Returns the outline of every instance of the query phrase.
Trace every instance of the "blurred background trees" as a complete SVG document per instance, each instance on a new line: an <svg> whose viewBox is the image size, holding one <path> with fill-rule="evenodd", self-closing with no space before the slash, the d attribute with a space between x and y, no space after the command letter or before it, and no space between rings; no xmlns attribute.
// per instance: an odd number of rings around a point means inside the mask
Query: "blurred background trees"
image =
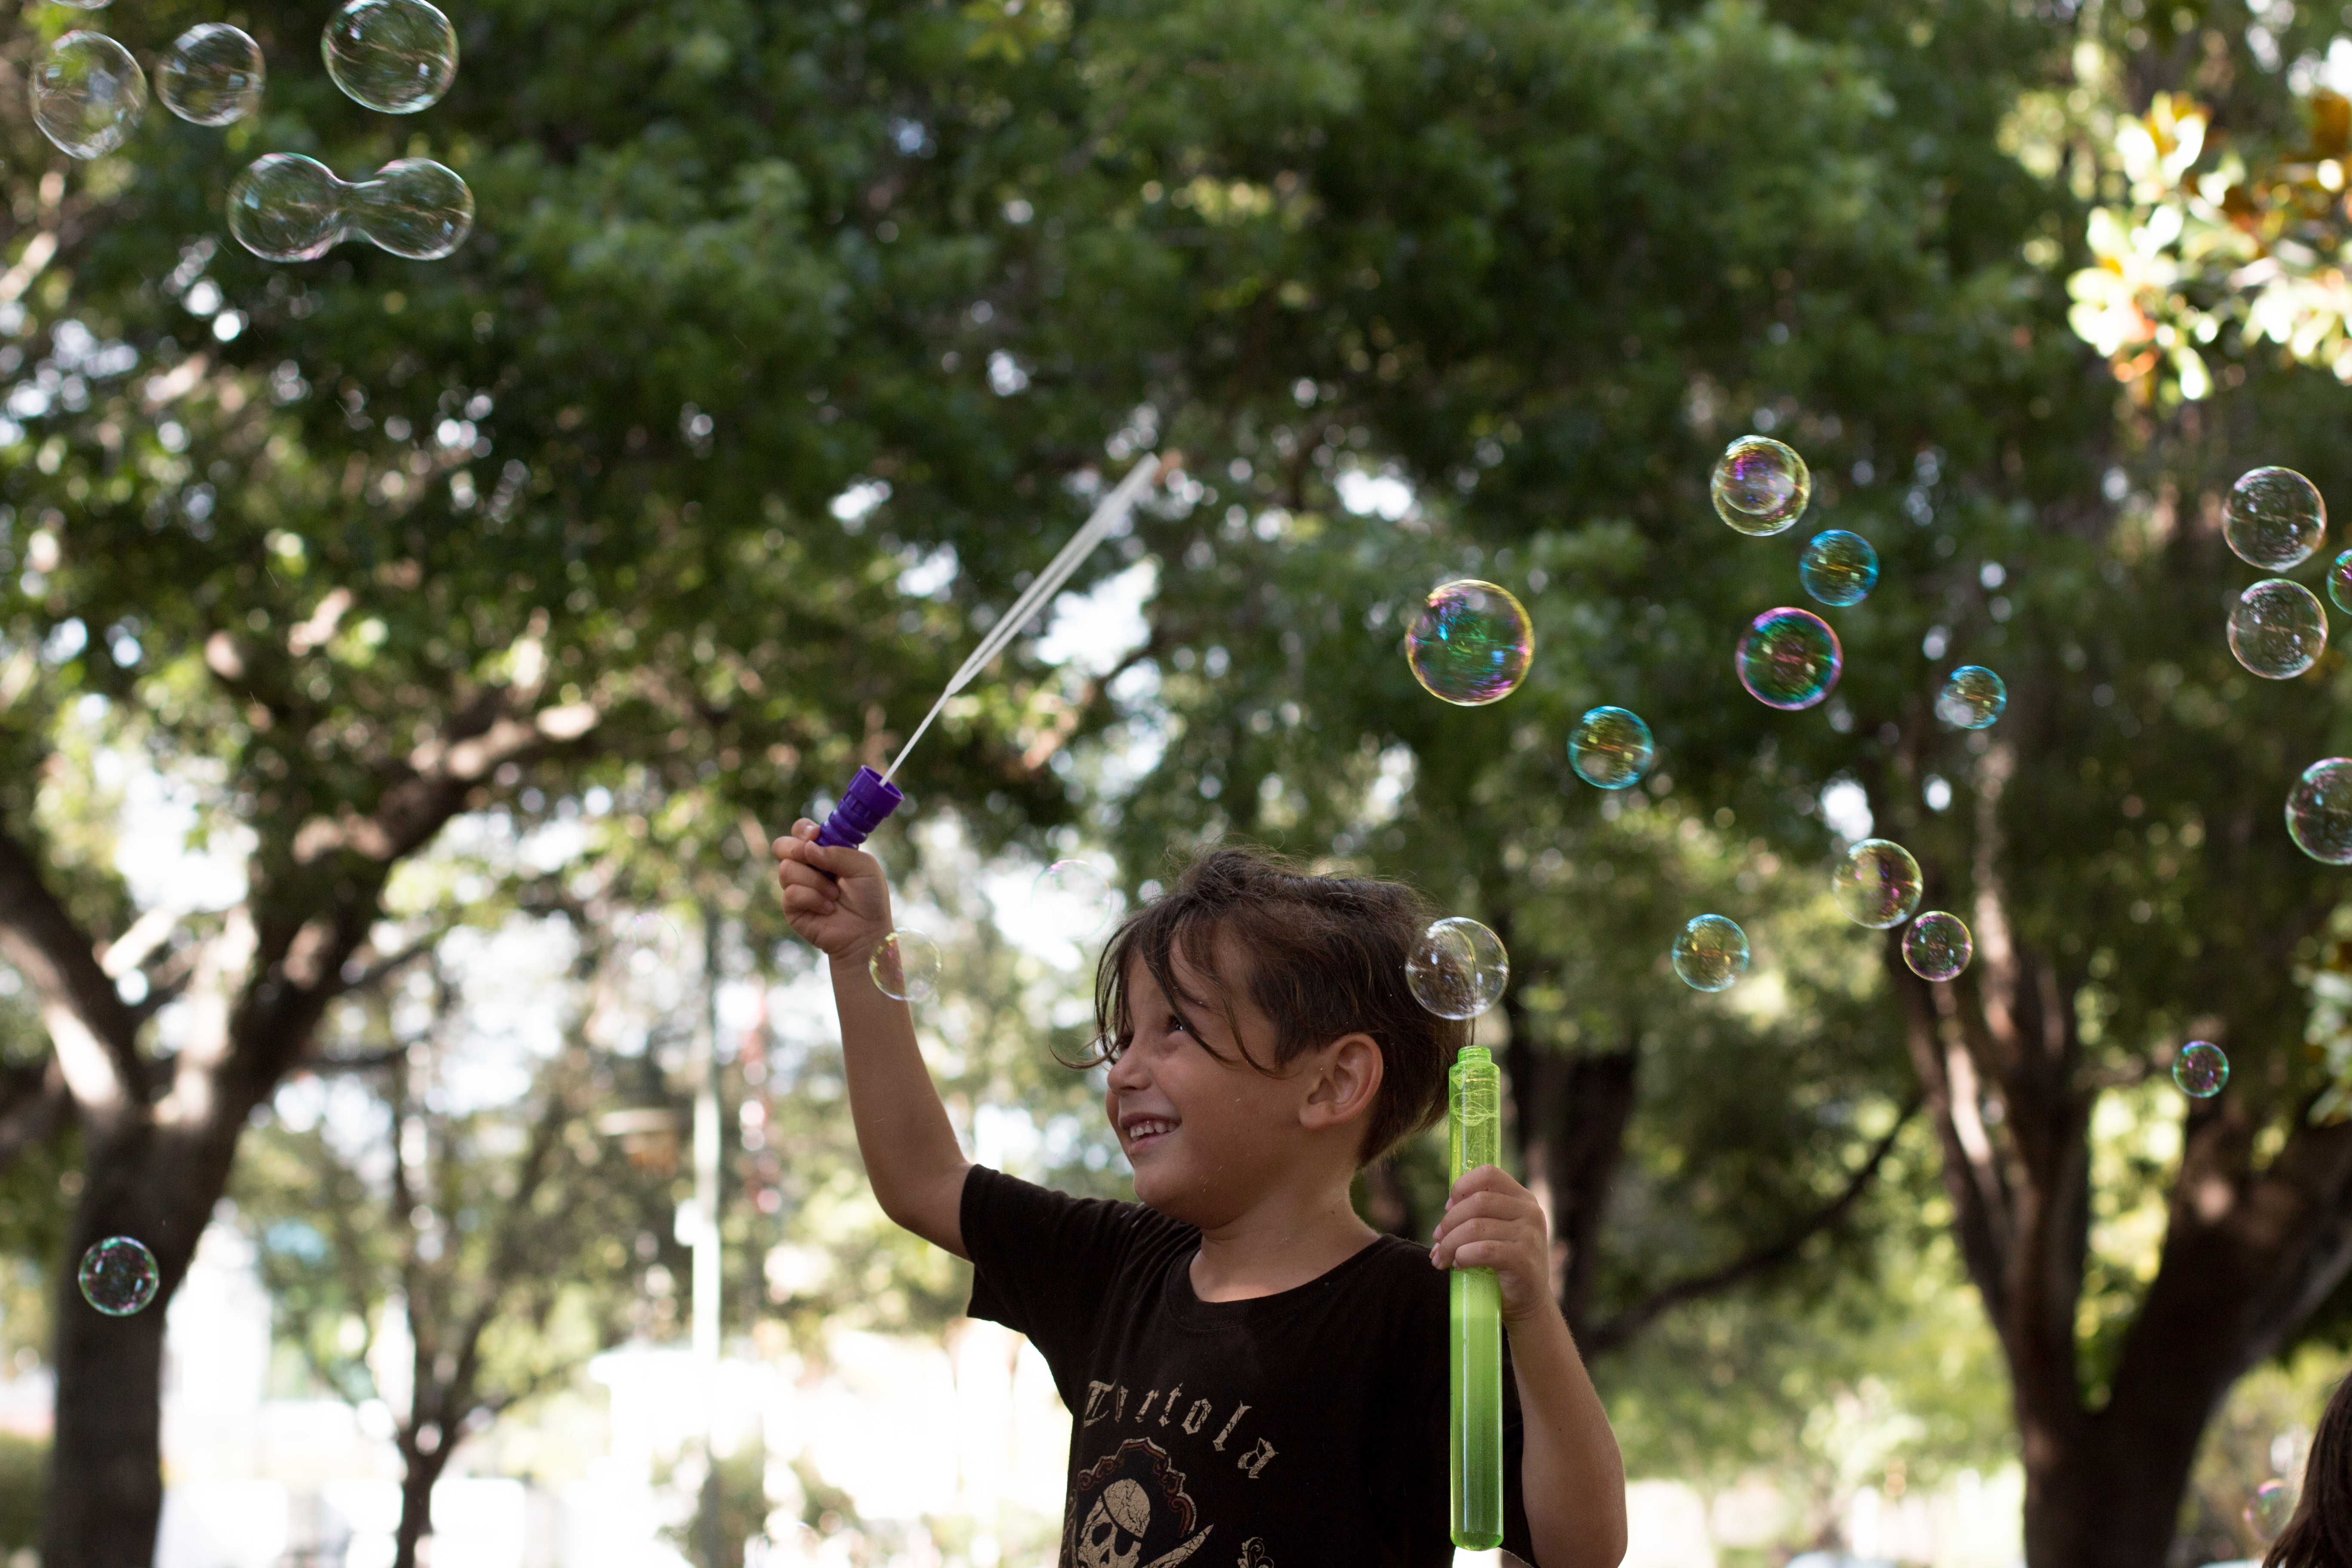
<svg viewBox="0 0 2352 1568"><path fill-rule="evenodd" d="M598 958L643 910L709 910L723 980L760 990L806 973L772 914L762 843L908 731L944 678L1129 459L1177 447L1186 469L1079 584L1091 594L947 710L879 846L950 964L925 1023L952 1115L1073 1190L1123 1192L1086 1079L1050 1061L1085 1038L1083 962L1007 940L1011 864L1087 846L1144 897L1186 846L1228 833L1417 882L1506 934L1517 983L1487 1035L1510 1065L1517 1159L1563 1238L1559 1284L1641 1466L1726 1479L1756 1465L1806 1478L1819 1532L1861 1479L2025 1458L2033 1568L2164 1558L2210 1416L2247 1367L2341 1340L2351 1132L2314 1111L2347 1061L2336 879L2286 843L2276 812L2296 771L2338 750L2343 655L2275 687L2228 661L2217 499L2244 468L2283 462L2344 494L2331 306L2344 150L2335 18L2272 5L1476 4L549 7L497 0L457 17L467 60L448 98L413 121L368 116L324 80L304 8L248 6L272 73L263 116L219 133L154 115L121 156L70 166L3 89L0 499L0 1172L16 1271L0 1331L59 1370L48 1561L137 1562L153 1533L161 1307L117 1323L81 1308L63 1267L100 1235L147 1238L173 1288L224 1193L261 1238L287 1340L352 1395L395 1291L417 1350L400 1422L417 1474L465 1421L613 1337L681 1329L666 1131L686 1091L661 1024L698 1008L698 915L627 1032L517 1044L505 1086L448 1097L436 1026L479 1032L478 995L440 1022L405 987L514 921L575 944L551 995L633 982ZM729 1326L940 1328L962 1302L959 1270L866 1214L821 1016L727 1029ZM473 184L478 227L452 259L420 265L350 246L303 268L261 265L223 237L220 193L259 152L304 151L350 174L427 151ZM1730 679L1738 627L1796 593L1795 552L1827 525L1873 540L1883 584L1835 622L1847 669L1822 708L1771 713ZM1464 574L1511 585L1536 617L1535 673L1492 710L1447 710L1415 689L1395 645L1431 585ZM1867 830L1905 841L1980 941L1972 974L1930 993L1822 897L1830 858ZM1791 441L1813 464L1815 509L1777 541L1735 536L1706 508L1713 456L1751 428ZM1661 744L1645 786L1604 798L1568 773L1566 731L1600 702L1641 711ZM1747 926L1757 968L1720 998L1688 993L1664 965L1673 931L1705 910ZM1362 1185L1377 1224L1425 1235L1442 1184L1425 1147ZM1935 683L1959 661L2007 677L2010 715L1973 737L1936 723ZM2190 1112L2161 1075L2192 1033L2231 1051L2229 1092ZM1833 1413L1880 1400L1915 1417L1893 1449L1843 1442ZM106 19L142 55L213 12L167 4ZM460 1390L424 1347L478 1320L484 1380ZM8 69L72 18L27 11Z"/></svg>

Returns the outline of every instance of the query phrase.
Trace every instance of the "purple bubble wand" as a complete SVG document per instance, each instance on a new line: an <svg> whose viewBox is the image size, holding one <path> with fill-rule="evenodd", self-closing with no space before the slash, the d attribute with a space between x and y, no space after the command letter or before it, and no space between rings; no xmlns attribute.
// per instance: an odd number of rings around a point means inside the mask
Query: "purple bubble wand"
<svg viewBox="0 0 2352 1568"><path fill-rule="evenodd" d="M1127 521L1147 489L1181 462L1181 454L1171 453L1157 461L1139 461L1098 505L1087 521L989 631L961 666L884 773L862 765L816 837L820 845L856 847L904 800L903 793L889 782L947 702L993 660L1104 539Z"/></svg>

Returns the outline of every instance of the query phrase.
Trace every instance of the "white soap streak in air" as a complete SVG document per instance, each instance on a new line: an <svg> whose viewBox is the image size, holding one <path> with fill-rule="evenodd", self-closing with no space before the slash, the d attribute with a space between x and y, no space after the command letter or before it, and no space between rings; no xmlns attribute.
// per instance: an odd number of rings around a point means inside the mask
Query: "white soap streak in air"
<svg viewBox="0 0 2352 1568"><path fill-rule="evenodd" d="M991 629L961 666L883 775L886 784L894 775L945 704L997 656L1078 567L1097 545L1126 521L1145 492L1175 460L1173 457L1139 461L1102 501L1086 523Z"/></svg>

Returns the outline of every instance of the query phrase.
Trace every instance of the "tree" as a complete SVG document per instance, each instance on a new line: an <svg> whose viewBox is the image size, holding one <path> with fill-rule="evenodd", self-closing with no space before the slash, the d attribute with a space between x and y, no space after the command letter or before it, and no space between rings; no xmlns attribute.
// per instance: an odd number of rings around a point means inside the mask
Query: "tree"
<svg viewBox="0 0 2352 1568"><path fill-rule="evenodd" d="M803 16L501 5L468 16L458 85L422 122L364 120L320 75L308 11L267 5L246 17L273 63L264 116L223 134L153 115L121 156L71 167L36 135L16 94L5 111L9 407L0 619L0 952L37 997L51 1054L9 1079L0 1152L71 1122L87 1173L67 1251L123 1233L149 1243L164 1273L158 1309L107 1321L59 1287L58 1436L44 1560L58 1567L141 1559L161 1506L155 1426L163 1311L229 1173L247 1116L312 1051L330 1007L403 955L380 944L386 888L457 816L495 804L538 819L594 779L656 820L675 786L710 776L762 821L785 820L882 746L877 701L943 674L943 611L893 592L909 561L891 516L829 507L859 479L932 514L950 543L995 537L1009 508L1039 537L1079 509L1063 489L1132 406L1122 373L1009 400L987 392L994 332L961 317L968 281L1027 240L998 195L1003 90L1027 56L943 81L937 68L992 36L981 20L913 7ZM449 262L420 265L349 247L307 268L269 268L222 244L219 197L238 163L262 148L309 150L355 174L403 152L413 131L474 184L478 228ZM199 832L246 849L195 909L143 908L114 862L118 826L64 743L79 727L193 795ZM1066 812L992 708L963 720L929 775L1005 822ZM744 856L733 809L688 817L698 863L730 867ZM142 50L212 13L170 5L118 21ZM1072 235L1074 300L1124 264L1118 235L1090 252ZM6 47L20 70L52 17ZM1001 590L1016 567L991 562L972 574Z"/></svg>
<svg viewBox="0 0 2352 1568"><path fill-rule="evenodd" d="M492 1042L469 1022L468 989L453 955L422 958L392 994L346 1008L362 1016L316 1058L316 1069L363 1086L383 1121L354 1143L352 1128L321 1115L299 1129L275 1121L242 1160L233 1190L260 1244L264 1279L277 1305L279 1329L322 1383L353 1405L382 1398L392 1409L404 1474L395 1563L411 1568L430 1522L430 1494L457 1447L514 1407L572 1379L587 1357L626 1333L641 1261L615 1238L657 1231L668 1210L669 1184L593 1130L620 1069L652 1065L643 1033L600 1050L588 1037L626 1026L595 1015L611 1005L612 979L596 939L583 941L569 980L591 995L545 999L571 1010L553 1054L505 1067L531 1079L520 1097L487 1099L462 1080L491 1068ZM507 970L496 984L511 996L521 977ZM408 1363L387 1375L383 1358L403 1354Z"/></svg>

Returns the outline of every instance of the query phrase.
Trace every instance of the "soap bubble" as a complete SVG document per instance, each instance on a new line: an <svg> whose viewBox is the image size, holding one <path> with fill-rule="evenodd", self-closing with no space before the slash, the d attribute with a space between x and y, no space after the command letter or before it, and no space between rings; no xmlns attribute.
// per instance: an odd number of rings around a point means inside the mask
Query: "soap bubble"
<svg viewBox="0 0 2352 1568"><path fill-rule="evenodd" d="M1572 769L1582 781L1604 790L1622 789L1637 784L1648 772L1655 756L1652 732L1640 716L1622 708L1604 706L1587 710L1570 734L1567 744Z"/></svg>
<svg viewBox="0 0 2352 1568"><path fill-rule="evenodd" d="M1460 916L1437 920L1427 928L1407 959L1407 986L1422 1006L1439 1016L1455 1020L1469 1019L1491 1007L1502 994L1508 977L1507 957L1499 938L1485 925Z"/></svg>
<svg viewBox="0 0 2352 1568"><path fill-rule="evenodd" d="M1997 674L1982 666L1966 665L1954 669L1946 679L1936 701L1937 717L1959 729L1983 730L2000 719L2006 707L2006 685Z"/></svg>
<svg viewBox="0 0 2352 1568"><path fill-rule="evenodd" d="M92 31L78 30L64 34L41 51L31 68L30 100L33 117L45 137L76 159L95 159L120 147L140 121L148 100L144 73L126 48L111 38Z"/></svg>
<svg viewBox="0 0 2352 1568"><path fill-rule="evenodd" d="M1799 574L1803 591L1819 602L1838 608L1857 604L1870 593L1879 577L1879 561L1874 548L1863 536L1843 530L1829 530L1816 535L1807 546L1800 560Z"/></svg>
<svg viewBox="0 0 2352 1568"><path fill-rule="evenodd" d="M2206 1099L2217 1094L2226 1084L2230 1070L2228 1059L2221 1048L2210 1042L2190 1041L2177 1056L2172 1068L2172 1076L2178 1087L2192 1098Z"/></svg>
<svg viewBox="0 0 2352 1568"><path fill-rule="evenodd" d="M109 1316L121 1317L135 1313L152 1302L160 1285L160 1270L152 1254L142 1243L124 1236L101 1239L87 1250L79 1268L78 1282L83 1297L94 1309Z"/></svg>
<svg viewBox="0 0 2352 1568"><path fill-rule="evenodd" d="M1722 520L1738 531L1753 536L1777 535L1793 524L1802 513L1810 499L1811 478L1803 459L1790 447L1768 437L1748 435L1732 442L1716 464L1711 479L1711 499Z"/></svg>
<svg viewBox="0 0 2352 1568"><path fill-rule="evenodd" d="M1741 928L1729 919L1715 914L1703 914L1689 921L1675 941L1671 960L1675 973L1688 986L1705 993L1721 992L1736 983L1749 966L1749 945Z"/></svg>
<svg viewBox="0 0 2352 1568"><path fill-rule="evenodd" d="M1835 635L1821 617L1801 609L1785 606L1769 610L1756 617L1737 646L1735 662L1739 680L1749 693L1769 706L1784 710L1801 710L1821 702L1834 687L1842 668L1842 653Z"/></svg>
<svg viewBox="0 0 2352 1568"><path fill-rule="evenodd" d="M2279 1535L2292 1518L2296 1503L2295 1492L2284 1480L2272 1478L2260 1485L2243 1511L2245 1522L2262 1542L2268 1543Z"/></svg>
<svg viewBox="0 0 2352 1568"><path fill-rule="evenodd" d="M1529 619L1520 602L1506 589L1483 581L1463 580L1445 584L1433 591L1406 635L1408 660L1417 679L1433 696L1459 706L1482 706L1508 696L1524 678L1531 659L1533 637Z"/></svg>
<svg viewBox="0 0 2352 1568"><path fill-rule="evenodd" d="M869 973L877 988L894 999L913 1002L929 1000L935 994L941 969L940 951L934 941L918 931L895 929L877 944L869 961Z"/></svg>
<svg viewBox="0 0 2352 1568"><path fill-rule="evenodd" d="M1072 858L1055 861L1039 873L1031 889L1030 910L1033 920L1056 930L1077 928L1077 940L1085 941L1103 934L1112 923L1118 911L1118 896L1108 873L1090 860Z"/></svg>
<svg viewBox="0 0 2352 1568"><path fill-rule="evenodd" d="M1902 951L1906 966L1922 978L1931 981L1948 981L1963 972L1973 955L1972 940L1967 926L1958 917L1944 911L1929 911L1917 917L1903 935Z"/></svg>
<svg viewBox="0 0 2352 1568"><path fill-rule="evenodd" d="M1856 923L1876 929L1891 928L1908 919L1916 907L1922 889L1922 876L1916 859L1902 847L1886 839L1866 838L1853 845L1832 873L1832 893L1841 910Z"/></svg>
<svg viewBox="0 0 2352 1568"><path fill-rule="evenodd" d="M241 245L268 260L289 261L315 259L345 237L366 239L393 254L414 259L436 259L452 253L470 231L475 209L470 191L457 174L430 160L411 157L386 164L370 180L348 184L314 160L280 153L258 159L233 181L228 196L229 227Z"/></svg>
<svg viewBox="0 0 2352 1568"><path fill-rule="evenodd" d="M270 261L310 260L323 255L342 237L341 201L347 187L318 162L297 154L271 153L256 160L234 179L227 193L227 219L232 236L249 251Z"/></svg>
<svg viewBox="0 0 2352 1568"><path fill-rule="evenodd" d="M2276 679L2289 679L2311 668L2325 650L2327 632L2325 615L2315 596L2299 584L2275 577L2254 584L2242 594L2229 615L2228 637L2231 651L2245 668L2262 678Z"/></svg>
<svg viewBox="0 0 2352 1568"><path fill-rule="evenodd" d="M2224 537L2231 550L2249 564L2273 571L2284 570L2306 559L2321 543L2326 529L2326 509L2318 491L2303 475L2284 468L2265 467L2248 471L2234 485L2224 508Z"/></svg>
<svg viewBox="0 0 2352 1568"><path fill-rule="evenodd" d="M254 40L234 26L208 22L189 28L174 41L158 67L157 93L170 112L196 125L217 126L231 123L256 110L261 100L265 71L262 53Z"/></svg>
<svg viewBox="0 0 2352 1568"><path fill-rule="evenodd" d="M2328 597L2339 610L2352 615L2352 550L2347 550L2337 556L2332 565L2326 580Z"/></svg>
<svg viewBox="0 0 2352 1568"><path fill-rule="evenodd" d="M2291 837L2299 848L2315 859L2329 865L2352 865L2352 758L2325 758L2305 769L2285 802L2285 821Z"/></svg>
<svg viewBox="0 0 2352 1568"><path fill-rule="evenodd" d="M413 259L436 259L451 254L471 231L475 209L471 193L462 178L440 163L423 158L404 158L384 165L373 178L346 188L344 216L348 228L393 254Z"/></svg>
<svg viewBox="0 0 2352 1568"><path fill-rule="evenodd" d="M444 14L425 0L349 0L331 18L321 36L321 51L330 77L345 94L364 106L388 113L413 113L430 106L446 91L458 68L458 42L453 27Z"/></svg>
<svg viewBox="0 0 2352 1568"><path fill-rule="evenodd" d="M53 0L54 3L69 9L89 11L103 9L110 4L110 0Z"/></svg>

